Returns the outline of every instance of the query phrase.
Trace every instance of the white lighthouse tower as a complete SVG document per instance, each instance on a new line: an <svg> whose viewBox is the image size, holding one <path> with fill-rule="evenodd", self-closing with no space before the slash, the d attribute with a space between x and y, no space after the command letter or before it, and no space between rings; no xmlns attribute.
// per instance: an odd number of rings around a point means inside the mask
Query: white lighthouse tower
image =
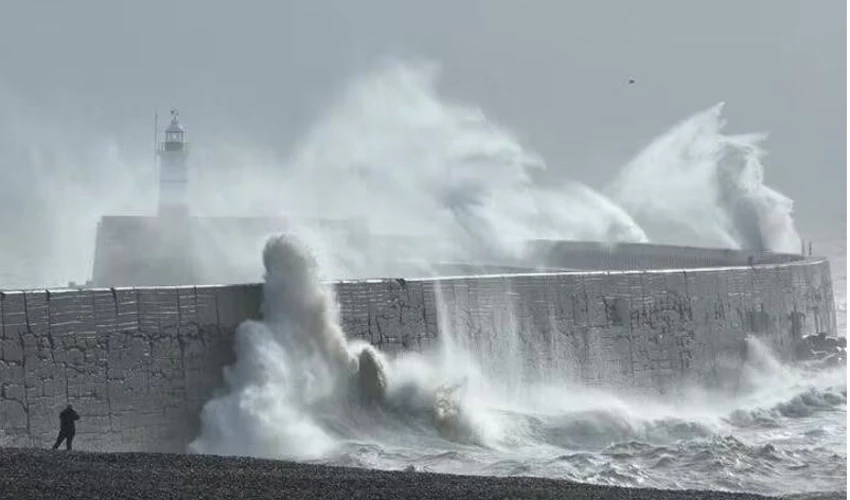
<svg viewBox="0 0 850 500"><path fill-rule="evenodd" d="M176 218L184 218L189 215L188 192L188 168L187 163L189 144L184 141L184 127L179 123L177 109L172 109L171 114L171 121L165 132L165 141L159 144L157 150L159 161L159 200L158 213L159 217Z"/></svg>

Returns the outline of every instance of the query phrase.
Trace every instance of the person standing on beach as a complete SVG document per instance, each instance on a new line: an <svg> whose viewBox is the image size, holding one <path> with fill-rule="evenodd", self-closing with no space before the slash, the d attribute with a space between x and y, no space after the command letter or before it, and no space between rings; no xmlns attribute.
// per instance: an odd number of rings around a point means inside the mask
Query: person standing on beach
<svg viewBox="0 0 850 500"><path fill-rule="evenodd" d="M78 413L73 408L71 404L68 404L66 408L59 414L60 422L60 430L57 440L53 446L54 450L58 449L63 440L65 440L67 450L72 450L72 442L75 435L75 421L80 418Z"/></svg>

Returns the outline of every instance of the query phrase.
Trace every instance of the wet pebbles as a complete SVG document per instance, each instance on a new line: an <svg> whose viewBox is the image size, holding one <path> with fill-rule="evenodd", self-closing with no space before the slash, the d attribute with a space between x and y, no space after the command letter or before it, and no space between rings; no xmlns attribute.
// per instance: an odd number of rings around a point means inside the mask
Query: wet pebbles
<svg viewBox="0 0 850 500"><path fill-rule="evenodd" d="M139 453L100 453L0 448L0 498L21 499L61 498L66 499L143 499L214 498L218 500L242 498L319 499L401 499L414 498L439 500L493 498L578 499L747 499L766 498L755 495L689 491L666 491L587 485L555 480L519 477L503 478L447 475L416 472L409 468L404 471L382 471L312 465L234 457Z"/></svg>

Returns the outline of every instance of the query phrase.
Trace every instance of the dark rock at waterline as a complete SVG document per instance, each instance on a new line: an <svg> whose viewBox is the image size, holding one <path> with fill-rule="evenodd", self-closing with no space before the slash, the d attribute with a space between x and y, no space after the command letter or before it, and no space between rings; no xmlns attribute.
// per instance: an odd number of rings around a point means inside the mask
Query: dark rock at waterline
<svg viewBox="0 0 850 500"><path fill-rule="evenodd" d="M795 346L795 356L798 361L807 361L816 360L825 362L829 364L835 364L846 363L846 338L842 337L834 337L828 336L823 332L813 335L806 336L799 340Z"/></svg>
<svg viewBox="0 0 850 500"><path fill-rule="evenodd" d="M462 498L473 499L518 498L555 499L656 499L660 500L681 499L708 500L733 499L768 499L760 495L705 491L674 491L589 485L556 480L522 477L500 478L386 471L313 465L235 457L134 453L96 453L0 448L0 498L22 500L52 498L75 500L128 498L166 500L182 498L214 498L224 500L233 498L340 499L433 499ZM821 499L846 498L846 491L827 494L810 494L793 497L799 499L816 498Z"/></svg>

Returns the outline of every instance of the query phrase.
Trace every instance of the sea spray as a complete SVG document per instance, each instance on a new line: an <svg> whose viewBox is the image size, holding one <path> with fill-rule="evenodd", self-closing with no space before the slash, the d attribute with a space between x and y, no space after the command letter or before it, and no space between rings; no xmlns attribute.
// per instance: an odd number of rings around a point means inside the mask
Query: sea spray
<svg viewBox="0 0 850 500"><path fill-rule="evenodd" d="M411 423L424 422L444 439L479 444L484 443L461 400L464 380L445 377L436 358L414 355L402 356L390 364L378 350L362 341L348 341L341 328L332 292L318 280L315 260L295 239L285 236L270 238L263 253L266 272L264 288L263 321L247 321L238 327L235 337L236 362L224 370L225 390L205 405L201 413L201 433L190 445L190 450L198 453L229 454L307 460L329 457L344 439L368 436L371 429L381 434L380 426L357 428L357 421L374 424L390 417Z"/></svg>
<svg viewBox="0 0 850 500"><path fill-rule="evenodd" d="M294 229L301 235L310 233L310 241L329 279L397 275L429 275L428 268L439 262L510 263L533 268L541 263L524 261L525 240L535 239L648 242L799 252L799 242L792 217L793 202L764 184L762 135L726 135L720 104L687 119L654 141L626 165L603 194L579 182L580 166L550 165L505 127L493 122L485 112L470 104L448 100L437 91L440 73L438 65L395 62L384 64L349 81L302 137L287 160L258 167L263 182L220 177L217 169L201 168L198 182L218 199L250 198L250 203L284 213L357 220L359 232L371 237L356 241L334 239L328 229L305 220L296 222ZM549 168L559 171L562 182L543 185L536 174ZM414 244L394 245L397 236L409 238Z"/></svg>
<svg viewBox="0 0 850 500"><path fill-rule="evenodd" d="M523 145L507 129L494 123L478 107L446 101L437 91L438 66L430 64L388 63L351 81L299 143L281 182L281 189L295 191L285 197L296 211L332 216L356 217L364 221L370 233L401 235L421 238L410 256L431 263L443 261L496 262L522 257L526 239L569 239L644 242L647 236L629 215L604 196L574 180L544 187L533 179L536 172L548 168L543 159ZM393 259L400 255L377 255L370 263L373 272L381 272L382 258Z"/></svg>
<svg viewBox="0 0 850 500"><path fill-rule="evenodd" d="M316 408L331 403L356 373L358 357L350 351L338 323L330 291L322 287L315 275L315 264L307 252L299 252L292 241L282 237L270 239L262 253L267 275L264 287L263 322L248 321L239 326L235 335L236 362L224 371L225 393L206 404L201 415L201 435L189 446L194 452L305 459L322 457L333 448L335 441L314 414Z"/></svg>
<svg viewBox="0 0 850 500"><path fill-rule="evenodd" d="M200 436L189 447L194 452L284 458L322 463L400 469L413 465L418 470L498 475L519 473L604 483L680 488L684 487L725 488L765 492L790 491L838 484L832 476L846 474L843 458L843 421L831 418L846 411L845 367L813 373L808 368L783 366L760 339L748 338L745 362L736 387L692 388L673 399L584 386L570 379L552 380L548 373L523 372L520 391L509 385L503 369L481 361L492 353L475 351L467 330L455 329L456 302L447 297L438 280L431 283L437 299L440 345L421 353L402 352L390 357L358 340L347 339L340 327L331 291L320 284L314 260L290 238L278 237L268 242L263 259L267 267L263 321L241 324L235 337L237 361L225 371L224 389L202 408ZM795 431L802 419L821 419L824 432L800 434ZM801 487L805 462L829 472ZM521 351L498 348L506 364Z"/></svg>
<svg viewBox="0 0 850 500"><path fill-rule="evenodd" d="M312 242L330 277L393 275L399 258L418 261L423 267L440 262L518 262L531 268L539 263L522 261L527 239L651 242L798 252L799 243L792 216L793 202L764 184L762 135L732 135L724 133L721 104L687 119L654 141L626 165L603 194L579 182L579 165L550 165L503 125L494 123L485 112L471 104L448 100L438 92L440 66L424 63L389 62L349 80L296 145L288 160L260 168L261 183L217 176L217 169L203 169L199 180L221 199L248 198L274 210L323 217L354 218L363 225L362 232L379 238L390 235L414 238L417 244L406 247L362 245L356 242L330 243L329 231L302 223L297 231L315 233ZM541 184L536 173L556 169L562 182Z"/></svg>
<svg viewBox="0 0 850 500"><path fill-rule="evenodd" d="M729 135L722 133L726 123L721 117L723 102L684 120L655 140L622 169L607 191L612 198L643 226L652 241L663 243L689 242L693 245L726 247L777 251L793 253L799 251L799 240L792 216L792 201L764 184L763 151L759 144L766 138L763 134Z"/></svg>

